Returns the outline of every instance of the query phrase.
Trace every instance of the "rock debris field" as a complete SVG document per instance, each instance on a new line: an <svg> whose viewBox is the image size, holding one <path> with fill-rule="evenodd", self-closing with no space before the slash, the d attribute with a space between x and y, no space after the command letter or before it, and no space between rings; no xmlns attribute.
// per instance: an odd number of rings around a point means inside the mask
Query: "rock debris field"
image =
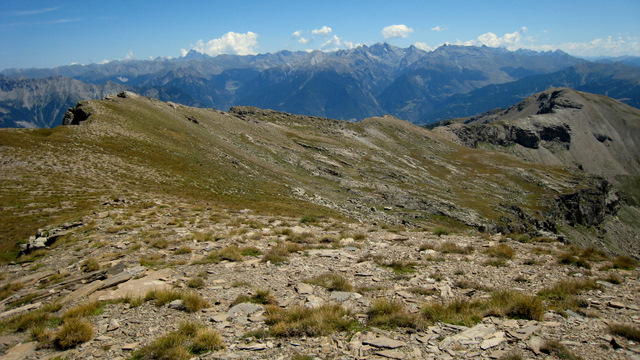
<svg viewBox="0 0 640 360"><path fill-rule="evenodd" d="M353 223L308 215L297 218L270 217L243 210L235 211L205 207L200 208L170 200L108 199L102 210L71 224L56 224L39 232L40 239L14 262L0 266L0 360L17 359L357 359L447 359L470 358L499 359L640 359L640 284L635 260L627 257L614 257L593 249L577 248L552 238L497 234L461 233L446 228L413 229L395 225ZM84 330L69 330L71 325L86 324Z"/></svg>

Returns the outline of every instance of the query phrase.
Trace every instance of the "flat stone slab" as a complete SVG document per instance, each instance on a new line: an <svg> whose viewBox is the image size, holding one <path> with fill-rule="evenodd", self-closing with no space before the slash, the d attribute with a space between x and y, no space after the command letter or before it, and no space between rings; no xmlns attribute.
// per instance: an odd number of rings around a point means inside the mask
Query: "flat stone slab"
<svg viewBox="0 0 640 360"><path fill-rule="evenodd" d="M72 302L85 296L88 296L102 287L104 283L102 280L97 280L82 286L66 296L61 302L64 303Z"/></svg>
<svg viewBox="0 0 640 360"><path fill-rule="evenodd" d="M297 284L296 285L296 291L300 294L312 294L313 292L313 286L309 284L305 283L299 283Z"/></svg>
<svg viewBox="0 0 640 360"><path fill-rule="evenodd" d="M0 360L21 360L25 359L29 356L33 355L36 351L38 342L26 342L28 343L23 343L15 346L11 348L2 356L0 356Z"/></svg>
<svg viewBox="0 0 640 360"><path fill-rule="evenodd" d="M229 317L244 316L246 317L252 314L265 309L262 305L251 303L241 303L234 306L228 310L227 314Z"/></svg>
<svg viewBox="0 0 640 360"><path fill-rule="evenodd" d="M37 303L23 305L23 306L9 310L5 312L0 313L0 318L9 317L14 315L20 313L31 310L36 309L42 306L42 302L35 302Z"/></svg>
<svg viewBox="0 0 640 360"><path fill-rule="evenodd" d="M392 359L403 359L405 358L405 354L401 352L394 350L383 350L375 353L376 355Z"/></svg>
<svg viewBox="0 0 640 360"><path fill-rule="evenodd" d="M395 349L401 347L406 346L406 343L388 338L384 337L374 338L376 339L367 340L363 341L363 344L368 345L379 348Z"/></svg>
<svg viewBox="0 0 640 360"><path fill-rule="evenodd" d="M106 292L97 299L102 301L109 300L122 299L128 297L144 297L150 290L157 290L169 287L169 286L163 279L171 278L173 274L173 270L167 268L152 272L146 276L142 277L142 278L130 280L119 285L117 289L109 292Z"/></svg>
<svg viewBox="0 0 640 360"><path fill-rule="evenodd" d="M482 341L481 346L480 344L481 349L486 350L490 348L492 348L500 344L505 341L506 341L506 338L502 337L496 337Z"/></svg>

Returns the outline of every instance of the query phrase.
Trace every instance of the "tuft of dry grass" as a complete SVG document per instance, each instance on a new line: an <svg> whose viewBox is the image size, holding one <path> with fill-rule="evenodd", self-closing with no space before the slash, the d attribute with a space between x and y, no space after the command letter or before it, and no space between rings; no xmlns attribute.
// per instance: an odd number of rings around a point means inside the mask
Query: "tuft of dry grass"
<svg viewBox="0 0 640 360"><path fill-rule="evenodd" d="M636 326L629 324L612 324L608 327L611 334L621 336L626 338L626 339L640 343L640 329Z"/></svg>
<svg viewBox="0 0 640 360"><path fill-rule="evenodd" d="M274 264L278 264L286 261L289 255L296 252L304 250L300 244L288 242L284 243L279 243L275 246L271 248L268 252L263 255L262 262L270 262Z"/></svg>
<svg viewBox="0 0 640 360"><path fill-rule="evenodd" d="M487 248L484 252L485 254L494 258L499 259L505 260L512 259L515 255L515 251L509 246L505 244L500 244Z"/></svg>
<svg viewBox="0 0 640 360"><path fill-rule="evenodd" d="M540 349L541 352L554 356L561 359L574 360L581 360L582 358L572 352L559 342L554 340L546 341Z"/></svg>
<svg viewBox="0 0 640 360"><path fill-rule="evenodd" d="M78 318L74 318L64 322L59 330L54 334L53 343L56 347L62 350L70 349L90 340L94 334L93 326L88 321Z"/></svg>
<svg viewBox="0 0 640 360"><path fill-rule="evenodd" d="M221 336L217 331L199 323L188 321L180 324L178 330L166 334L156 339L146 346L134 352L131 358L133 360L187 360L204 353L222 349L226 347Z"/></svg>
<svg viewBox="0 0 640 360"><path fill-rule="evenodd" d="M544 288L537 293L538 297L548 302L551 307L561 312L567 309L576 310L580 307L581 304L576 297L579 294L584 291L600 289L600 286L593 279L570 279L560 281L548 287Z"/></svg>
<svg viewBox="0 0 640 360"><path fill-rule="evenodd" d="M156 306L161 306L179 299L183 300L186 312L195 312L210 305L201 295L194 291L188 291L172 289L155 289L148 292L144 297L144 301L153 301Z"/></svg>
<svg viewBox="0 0 640 360"><path fill-rule="evenodd" d="M487 316L493 316L513 318L518 319L541 320L543 315L546 310L542 301L536 297L527 295L516 291L503 290L494 292L489 299L468 300L464 299L457 299L448 303L431 302L423 305L421 312L425 320L432 322L440 321L457 325L471 326L477 323Z"/></svg>
<svg viewBox="0 0 640 360"><path fill-rule="evenodd" d="M95 258L88 258L81 263L80 268L83 272L91 272L96 271L100 269L99 261Z"/></svg>
<svg viewBox="0 0 640 360"><path fill-rule="evenodd" d="M304 280L303 281L310 284L321 286L325 288L329 291L352 291L353 287L348 280L339 274L333 273L324 273L313 278Z"/></svg>
<svg viewBox="0 0 640 360"><path fill-rule="evenodd" d="M337 304L325 304L316 308L308 308L300 306L295 306L288 309L283 309L274 305L268 305L266 308L266 319L265 323L270 326L270 331L273 336L280 337L325 336L335 332L346 331L353 329L359 325L348 310Z"/></svg>
<svg viewBox="0 0 640 360"><path fill-rule="evenodd" d="M473 252L473 247L470 246L462 247L455 243L447 241L441 244L436 249L442 253L469 254Z"/></svg>
<svg viewBox="0 0 640 360"><path fill-rule="evenodd" d="M0 289L0 300L2 300L8 297L17 291L22 289L25 285L23 283L19 282L12 282L2 286Z"/></svg>
<svg viewBox="0 0 640 360"><path fill-rule="evenodd" d="M629 256L619 256L614 259L612 263L612 267L616 269L633 270L638 266L638 261Z"/></svg>
<svg viewBox="0 0 640 360"><path fill-rule="evenodd" d="M64 319L77 318L81 317L90 316L100 315L103 310L103 303L96 301L90 302L78 305L67 310L63 316Z"/></svg>
<svg viewBox="0 0 640 360"><path fill-rule="evenodd" d="M401 301L383 298L379 298L373 302L367 311L368 320L368 324L372 326L389 329L393 329L399 327L415 329L424 329L427 323L420 317L408 312Z"/></svg>
<svg viewBox="0 0 640 360"><path fill-rule="evenodd" d="M269 290L265 289L259 289L261 290L256 290L254 294L250 295L240 295L232 302L230 306L233 306L241 303L246 302L265 305L274 305L277 303L275 298L271 295Z"/></svg>

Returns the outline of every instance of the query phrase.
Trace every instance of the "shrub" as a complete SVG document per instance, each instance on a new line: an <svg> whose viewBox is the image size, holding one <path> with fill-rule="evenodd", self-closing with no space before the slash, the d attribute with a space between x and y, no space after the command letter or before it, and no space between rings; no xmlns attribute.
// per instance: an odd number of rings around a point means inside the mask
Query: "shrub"
<svg viewBox="0 0 640 360"><path fill-rule="evenodd" d="M53 344L58 348L62 350L72 348L80 344L88 341L92 338L94 333L93 326L85 320L76 318L71 320L65 321L59 330L55 334L53 340Z"/></svg>
<svg viewBox="0 0 640 360"><path fill-rule="evenodd" d="M369 325L383 328L392 329L398 327L417 329L423 329L425 325L424 321L419 317L409 313L405 308L402 302L398 300L392 300L384 298L380 298L375 300L367 311Z"/></svg>
<svg viewBox="0 0 640 360"><path fill-rule="evenodd" d="M330 291L352 291L353 287L347 279L338 274L330 273L325 273L310 279L304 280L304 282L324 287L325 288Z"/></svg>

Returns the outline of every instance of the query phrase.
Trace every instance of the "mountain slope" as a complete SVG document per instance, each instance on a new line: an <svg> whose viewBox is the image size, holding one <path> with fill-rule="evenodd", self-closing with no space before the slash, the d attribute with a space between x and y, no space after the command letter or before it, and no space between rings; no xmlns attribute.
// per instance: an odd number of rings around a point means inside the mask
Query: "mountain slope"
<svg viewBox="0 0 640 360"><path fill-rule="evenodd" d="M1 169L3 188L0 198L3 221L0 241L5 251L43 225L68 220L92 211L108 197L123 196L140 199L180 198L198 205L240 209L247 208L270 214L311 214L344 217L362 221L413 226L438 226L494 232L524 232L534 235L541 231L555 231L575 209L564 200L580 206L581 219L571 223L595 227L618 208L609 188L598 179L586 177L561 167L534 164L497 152L485 152L458 145L430 131L392 117L370 118L358 123L309 117L247 107L235 107L228 113L210 109L199 109L163 102L131 93L123 93L103 100L82 102L64 116L67 124L80 124L45 130L4 129L0 133Z"/></svg>
<svg viewBox="0 0 640 360"><path fill-rule="evenodd" d="M636 233L640 214L640 140L640 110L604 96L591 94L565 88L552 88L528 98L506 110L497 110L469 118L460 119L445 126L436 127L435 131L470 147L502 151L536 163L567 166L589 174L595 174L606 179L620 189L625 199L620 216L601 228L600 236L605 241L613 241L615 237L627 238L630 243L638 245ZM587 233L586 238L593 235Z"/></svg>
<svg viewBox="0 0 640 360"><path fill-rule="evenodd" d="M518 102L531 95L552 87L567 87L582 91L608 96L640 109L640 68L619 63L611 64L601 64L584 62L554 73L529 76L509 83L486 86L463 94L455 94L438 105L431 113L424 115L418 123L431 123L455 117L464 117L498 108L506 108Z"/></svg>
<svg viewBox="0 0 640 360"><path fill-rule="evenodd" d="M533 95L506 110L493 112L465 119L460 123L455 123L440 129L455 134L462 143L475 148L481 141L503 146L515 145L509 150L530 160L543 163L568 166L582 169L589 173L605 177L614 182L618 175L640 176L640 110L604 96L586 93L566 88L552 88L543 92Z"/></svg>

